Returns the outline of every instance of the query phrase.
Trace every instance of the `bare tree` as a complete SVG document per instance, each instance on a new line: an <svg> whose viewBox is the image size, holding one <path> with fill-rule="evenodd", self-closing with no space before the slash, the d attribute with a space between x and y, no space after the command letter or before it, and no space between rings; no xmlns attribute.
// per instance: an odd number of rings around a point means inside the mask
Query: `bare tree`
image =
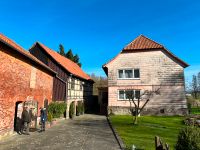
<svg viewBox="0 0 200 150"><path fill-rule="evenodd" d="M138 115L142 112L144 108L150 100L155 95L160 95L160 87L154 90L146 90L142 93L136 91L141 91L139 90L127 89L125 90L126 94L126 99L127 97L130 103L130 110L131 114L133 117L133 124L137 124L138 122ZM141 103L142 102L144 103Z"/></svg>
<svg viewBox="0 0 200 150"><path fill-rule="evenodd" d="M197 83L198 93L199 98L200 96L200 71L197 76Z"/></svg>
<svg viewBox="0 0 200 150"><path fill-rule="evenodd" d="M93 95L98 95L98 87L107 87L107 78L105 77L100 76L96 75L94 74L96 73L92 73L90 76L94 81L95 82L93 86Z"/></svg>
<svg viewBox="0 0 200 150"><path fill-rule="evenodd" d="M197 76L195 75L193 75L192 84L192 94L195 99L197 99L198 95L198 85Z"/></svg>

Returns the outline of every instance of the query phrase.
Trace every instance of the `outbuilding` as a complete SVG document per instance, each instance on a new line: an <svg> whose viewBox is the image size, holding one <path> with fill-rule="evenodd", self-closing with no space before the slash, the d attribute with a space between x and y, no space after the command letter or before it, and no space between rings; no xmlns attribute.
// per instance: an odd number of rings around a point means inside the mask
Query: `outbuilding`
<svg viewBox="0 0 200 150"><path fill-rule="evenodd" d="M39 107L47 107L48 103L52 101L53 82L53 78L57 74L51 69L32 55L27 51L13 41L2 34L0 34L0 138L8 134L13 133L14 129L17 125L17 123L20 119L22 110L24 105L28 106L32 112L32 118L31 127L36 127Z"/></svg>

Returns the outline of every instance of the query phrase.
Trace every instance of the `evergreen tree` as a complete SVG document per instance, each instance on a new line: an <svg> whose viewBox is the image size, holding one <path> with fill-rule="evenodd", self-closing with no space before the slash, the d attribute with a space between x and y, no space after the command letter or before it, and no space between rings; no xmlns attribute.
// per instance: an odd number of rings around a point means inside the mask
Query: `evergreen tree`
<svg viewBox="0 0 200 150"><path fill-rule="evenodd" d="M80 59L78 55L77 53L75 56L70 48L67 53L65 53L64 48L65 47L61 44L59 45L59 49L58 53L63 56L69 59L74 62L79 66L81 67L81 63L80 62L79 63Z"/></svg>
<svg viewBox="0 0 200 150"><path fill-rule="evenodd" d="M66 52L65 57L73 61L74 61L74 57L73 53L71 49L69 49L67 53Z"/></svg>
<svg viewBox="0 0 200 150"><path fill-rule="evenodd" d="M59 47L59 52L58 53L63 56L65 56L65 53L64 48L62 44L60 44Z"/></svg>
<svg viewBox="0 0 200 150"><path fill-rule="evenodd" d="M81 68L81 63L79 62L79 58L80 59L78 55L76 54L73 59L74 59L75 64L76 62Z"/></svg>

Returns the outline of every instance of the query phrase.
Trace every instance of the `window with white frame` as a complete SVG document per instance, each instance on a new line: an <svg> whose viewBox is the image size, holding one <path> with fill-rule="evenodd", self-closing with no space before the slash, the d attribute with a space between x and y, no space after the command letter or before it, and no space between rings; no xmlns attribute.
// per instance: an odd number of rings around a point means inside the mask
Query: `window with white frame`
<svg viewBox="0 0 200 150"><path fill-rule="evenodd" d="M140 77L140 70L138 69L119 69L118 72L118 79L139 79Z"/></svg>
<svg viewBox="0 0 200 150"><path fill-rule="evenodd" d="M134 98L132 99L138 100L136 99L140 98L140 90L118 90L118 100L128 100Z"/></svg>

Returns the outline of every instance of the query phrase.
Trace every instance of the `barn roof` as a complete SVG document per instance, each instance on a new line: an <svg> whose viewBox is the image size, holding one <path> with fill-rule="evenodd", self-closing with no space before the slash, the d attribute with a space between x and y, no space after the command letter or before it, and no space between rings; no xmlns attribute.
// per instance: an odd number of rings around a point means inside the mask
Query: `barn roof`
<svg viewBox="0 0 200 150"><path fill-rule="evenodd" d="M7 37L1 33L0 34L0 42L1 42L12 48L12 49L16 51L30 60L40 66L54 74L56 74L56 72L55 72L50 68L40 61L35 57L32 55L27 51L17 44L15 44L17 43Z"/></svg>
<svg viewBox="0 0 200 150"><path fill-rule="evenodd" d="M139 36L130 43L124 47L120 53L121 55L121 53L134 52L142 52L156 50L161 50L165 53L167 54L172 58L178 63L185 68L189 66L188 64L176 56L171 52L168 50L162 45L148 38L143 35L141 35ZM107 72L107 70L106 65L110 63L116 59L119 55L118 53L118 55L105 64L103 66L104 71Z"/></svg>
<svg viewBox="0 0 200 150"><path fill-rule="evenodd" d="M89 75L86 74L76 63L65 57L61 55L49 48L43 44L39 42L36 42L36 44L39 44L42 49L47 53L59 64L65 69L73 75L86 80L92 80Z"/></svg>

